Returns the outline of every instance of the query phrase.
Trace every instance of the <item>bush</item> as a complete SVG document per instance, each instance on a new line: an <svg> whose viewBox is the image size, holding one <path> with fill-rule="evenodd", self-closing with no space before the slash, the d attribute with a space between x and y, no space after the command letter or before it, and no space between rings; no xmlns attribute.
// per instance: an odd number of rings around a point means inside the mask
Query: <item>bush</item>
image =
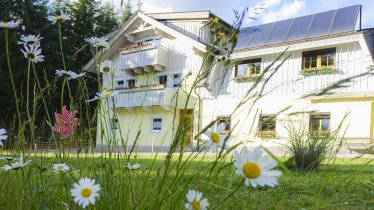
<svg viewBox="0 0 374 210"><path fill-rule="evenodd" d="M286 127L288 132L289 138L289 144L287 148L290 158L284 163L288 167L296 170L305 171L315 170L320 167L322 162L328 157L335 156L339 150L342 142L342 138L339 138L337 134L341 127L340 125L338 130L326 132L311 132L307 127L304 122L298 121L297 123L293 122L289 123Z"/></svg>

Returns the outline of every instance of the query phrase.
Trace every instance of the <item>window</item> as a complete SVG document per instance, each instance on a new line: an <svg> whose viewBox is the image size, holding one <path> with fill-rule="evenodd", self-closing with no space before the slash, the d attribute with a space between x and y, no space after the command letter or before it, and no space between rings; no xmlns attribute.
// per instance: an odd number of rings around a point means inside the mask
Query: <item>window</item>
<svg viewBox="0 0 374 210"><path fill-rule="evenodd" d="M260 115L259 124L259 131L275 131L276 129L276 115Z"/></svg>
<svg viewBox="0 0 374 210"><path fill-rule="evenodd" d="M124 87L124 83L126 83L122 80L118 81L116 81L116 89L123 89Z"/></svg>
<svg viewBox="0 0 374 210"><path fill-rule="evenodd" d="M164 76L159 76L158 78L159 80L159 84L162 85L167 85L167 77L165 74Z"/></svg>
<svg viewBox="0 0 374 210"><path fill-rule="evenodd" d="M312 131L329 131L330 127L330 113L316 113L310 115L310 119L309 130Z"/></svg>
<svg viewBox="0 0 374 210"><path fill-rule="evenodd" d="M153 117L155 118L151 118L151 131L154 132L160 132L162 129L162 118L160 117Z"/></svg>
<svg viewBox="0 0 374 210"><path fill-rule="evenodd" d="M173 87L179 87L181 86L182 78L182 74L174 74L173 77Z"/></svg>
<svg viewBox="0 0 374 210"><path fill-rule="evenodd" d="M117 130L118 128L118 119L116 118L113 120L111 120L111 129L113 130Z"/></svg>
<svg viewBox="0 0 374 210"><path fill-rule="evenodd" d="M217 117L217 126L222 123L226 124L225 125L225 127L224 131L230 131L231 129L231 118L227 116L219 116L221 117Z"/></svg>
<svg viewBox="0 0 374 210"><path fill-rule="evenodd" d="M324 66L334 66L335 64L335 59L336 49L334 48L329 48L331 49L317 50L313 51L303 52L303 69L314 68L320 68Z"/></svg>
<svg viewBox="0 0 374 210"><path fill-rule="evenodd" d="M256 75L261 73L261 59L252 59L254 60L250 60L244 61L239 64L235 66L235 76L250 75Z"/></svg>
<svg viewBox="0 0 374 210"><path fill-rule="evenodd" d="M127 80L127 87L131 89L131 88L135 88L135 82L136 84L135 79L129 79L131 80Z"/></svg>

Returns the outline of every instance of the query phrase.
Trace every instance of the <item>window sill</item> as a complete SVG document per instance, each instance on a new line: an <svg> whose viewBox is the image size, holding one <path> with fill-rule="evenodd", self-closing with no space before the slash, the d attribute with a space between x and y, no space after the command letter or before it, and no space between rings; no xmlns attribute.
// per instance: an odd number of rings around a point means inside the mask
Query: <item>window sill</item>
<svg viewBox="0 0 374 210"><path fill-rule="evenodd" d="M260 77L260 75L258 74L254 74L250 75L244 75L236 76L233 80L236 82L253 82L257 81Z"/></svg>
<svg viewBox="0 0 374 210"><path fill-rule="evenodd" d="M256 135L262 137L269 137L274 138L276 135L276 131L272 131L268 130L270 131L257 131Z"/></svg>
<svg viewBox="0 0 374 210"><path fill-rule="evenodd" d="M316 68L310 68L302 69L301 72L302 75L307 76L319 75L328 74L333 74L335 71L335 66L322 66L324 67Z"/></svg>

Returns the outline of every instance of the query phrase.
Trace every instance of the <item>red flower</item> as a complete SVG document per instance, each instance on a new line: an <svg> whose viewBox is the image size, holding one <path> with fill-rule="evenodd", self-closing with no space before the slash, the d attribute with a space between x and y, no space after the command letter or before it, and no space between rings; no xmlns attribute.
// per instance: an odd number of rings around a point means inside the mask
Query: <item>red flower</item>
<svg viewBox="0 0 374 210"><path fill-rule="evenodd" d="M60 138L63 139L67 138L70 134L72 134L76 127L80 125L79 119L75 118L75 114L79 112L76 110L72 112L69 112L66 108L66 106L64 106L62 110L62 114L56 112L55 115L56 120L56 124L53 126L53 130L60 134Z"/></svg>

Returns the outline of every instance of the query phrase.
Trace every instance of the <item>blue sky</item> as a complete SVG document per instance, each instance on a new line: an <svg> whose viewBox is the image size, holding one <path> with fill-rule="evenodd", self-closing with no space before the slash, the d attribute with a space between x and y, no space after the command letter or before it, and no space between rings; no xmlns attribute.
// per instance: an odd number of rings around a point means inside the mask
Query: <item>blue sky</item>
<svg viewBox="0 0 374 210"><path fill-rule="evenodd" d="M248 7L253 7L265 1L265 9L258 15L254 16L259 19L254 21L248 18L246 20L245 25L257 25L263 23L270 22L316 13L357 4L363 5L363 19L362 17L363 28L369 28L374 27L374 14L371 13L374 11L374 0L264 0L266 1L258 0L142 0L143 6L143 10L146 12L160 12L183 11L209 10L221 18L230 23L234 20L234 15L233 10L235 9L239 10ZM120 0L113 0L114 3L118 8L120 4ZM138 0L132 0L134 5Z"/></svg>

